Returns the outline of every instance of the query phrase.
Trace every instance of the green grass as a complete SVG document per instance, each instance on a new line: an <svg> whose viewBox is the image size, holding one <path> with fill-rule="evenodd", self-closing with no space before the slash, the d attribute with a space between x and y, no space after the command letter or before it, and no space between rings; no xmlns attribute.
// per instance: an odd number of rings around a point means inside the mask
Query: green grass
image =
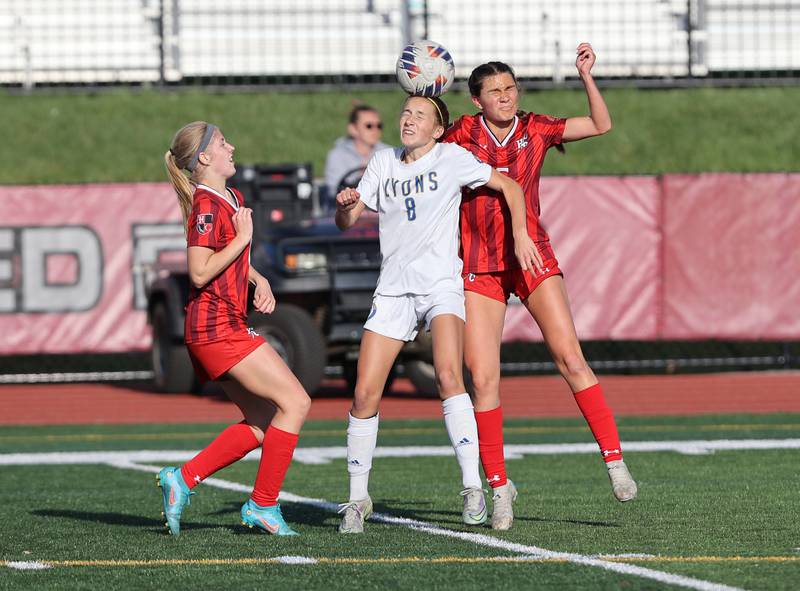
<svg viewBox="0 0 800 591"><path fill-rule="evenodd" d="M178 587L220 588L224 586L315 589L450 588L456 589L517 588L670 589L668 584L564 562L490 563L487 558L516 556L515 552L373 522L363 536L342 537L336 533L337 516L330 511L284 502L284 515L303 534L294 540L258 535L238 526L237 511L247 494L202 485L185 515L180 539L165 535L159 514L160 498L153 474L101 465L3 466L0 496L0 561L150 561L139 564L55 566L43 571L18 571L0 566L0 589L134 589ZM792 589L800 574L800 555L795 531L798 522L796 452L779 450L721 452L697 456L657 452L630 453L625 457L640 485L640 499L623 506L612 499L601 462L594 454L534 455L508 461L508 468L521 492L514 529L505 533L460 525L459 472L452 457L377 458L369 486L378 511L428 522L450 530L476 532L511 542L584 555L642 553L658 558L625 561L664 572L750 589ZM154 449L196 449L212 438L222 425L188 425L0 427L0 453L25 452ZM619 423L625 441L689 439L800 438L800 415L783 415L626 418ZM347 476L342 460L320 465L292 464L283 490L337 502L346 498ZM590 442L591 438L583 422L571 420L515 420L508 423L507 443ZM380 446L447 445L441 421L383 421ZM300 446L344 445L344 421L313 422L305 428ZM220 472L216 477L248 486L254 481L257 462L241 462ZM289 565L252 562L281 556L306 556L325 561L315 565ZM219 564L156 564L151 561L202 561L219 558Z"/></svg>
<svg viewBox="0 0 800 591"><path fill-rule="evenodd" d="M119 90L94 94L38 93L30 95L0 94L0 111L4 113L6 141L0 144L0 184L55 183L165 180L162 159L174 132L185 123L200 118L218 123L237 148L237 160L242 163L312 161L316 175L322 175L325 155L336 137L344 133L346 116L356 98L378 107L386 120L386 141L398 143L395 119L402 97L400 92L236 93L208 93L197 90L167 92ZM800 171L797 106L800 102L800 87L666 90L609 89L604 92L616 126L610 135L570 145L565 156L551 154L546 162L544 174L642 174L715 171ZM521 101L524 109L564 116L584 115L587 111L585 94L579 90L528 92ZM454 115L474 111L465 93L452 92L445 96Z"/></svg>

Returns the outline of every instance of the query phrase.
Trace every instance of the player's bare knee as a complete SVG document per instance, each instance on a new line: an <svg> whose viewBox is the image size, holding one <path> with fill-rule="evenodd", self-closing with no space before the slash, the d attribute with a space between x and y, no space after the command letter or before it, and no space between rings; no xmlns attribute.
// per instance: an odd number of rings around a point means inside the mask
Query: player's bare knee
<svg viewBox="0 0 800 591"><path fill-rule="evenodd" d="M452 393L464 390L463 379L461 372L453 368L437 368L436 373L436 381L439 391L443 393Z"/></svg>
<svg viewBox="0 0 800 591"><path fill-rule="evenodd" d="M377 410L381 397L382 392L375 388L358 384L355 389L354 394L353 409L357 411L360 417L363 413L374 414Z"/></svg>
<svg viewBox="0 0 800 591"><path fill-rule="evenodd" d="M584 358L580 353L567 353L569 354L555 355L555 362L561 374L566 378L580 378L592 372Z"/></svg>
<svg viewBox="0 0 800 591"><path fill-rule="evenodd" d="M306 393L304 392L296 397L297 412L305 419L309 412L311 407L311 397Z"/></svg>
<svg viewBox="0 0 800 591"><path fill-rule="evenodd" d="M480 368L471 369L471 376L476 399L486 396L495 396L499 390L500 378L499 372L492 370L484 370Z"/></svg>

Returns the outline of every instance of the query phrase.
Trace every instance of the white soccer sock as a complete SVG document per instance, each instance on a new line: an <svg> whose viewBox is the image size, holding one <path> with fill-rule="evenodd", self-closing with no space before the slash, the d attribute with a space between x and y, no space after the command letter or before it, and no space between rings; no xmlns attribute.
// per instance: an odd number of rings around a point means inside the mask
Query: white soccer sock
<svg viewBox="0 0 800 591"><path fill-rule="evenodd" d="M479 451L477 426L472 402L468 393L464 393L448 398L442 402L443 413L448 434L455 451L457 459L462 471L462 481L464 488L481 488L482 484L479 469Z"/></svg>
<svg viewBox="0 0 800 591"><path fill-rule="evenodd" d="M371 468L373 455L375 450L379 423L379 415L365 419L359 419L350 414L347 435L347 462L350 479L350 501L364 500L368 495L368 481Z"/></svg>

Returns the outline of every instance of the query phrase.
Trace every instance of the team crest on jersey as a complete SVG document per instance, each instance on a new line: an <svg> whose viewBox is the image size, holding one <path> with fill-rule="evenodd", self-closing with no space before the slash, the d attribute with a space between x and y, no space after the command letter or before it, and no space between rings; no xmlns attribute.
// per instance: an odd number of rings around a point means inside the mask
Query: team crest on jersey
<svg viewBox="0 0 800 591"><path fill-rule="evenodd" d="M197 217L197 222L196 226L199 234L203 235L211 231L213 227L213 214L208 213L206 214L199 214Z"/></svg>
<svg viewBox="0 0 800 591"><path fill-rule="evenodd" d="M524 137L518 140L517 141L517 149L520 150L524 148L528 145L529 140L527 135L524 136Z"/></svg>

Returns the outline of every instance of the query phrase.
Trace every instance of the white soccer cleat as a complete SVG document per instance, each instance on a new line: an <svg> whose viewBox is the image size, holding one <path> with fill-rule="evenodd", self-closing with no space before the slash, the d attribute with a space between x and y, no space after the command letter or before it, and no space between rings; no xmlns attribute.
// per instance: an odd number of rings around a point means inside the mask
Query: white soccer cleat
<svg viewBox="0 0 800 591"><path fill-rule="evenodd" d="M370 496L364 499L340 504L338 513L343 515L339 528L339 532L350 534L363 533L365 520L372 514L373 506Z"/></svg>
<svg viewBox="0 0 800 591"><path fill-rule="evenodd" d="M613 493L617 500L621 502L625 502L630 501L636 498L638 489L636 484L623 460L617 460L606 463L606 465L612 488Z"/></svg>
<svg viewBox="0 0 800 591"><path fill-rule="evenodd" d="M513 502L515 502L518 495L516 487L512 481L508 479L506 484L493 489L493 509L491 521L492 530L507 530L511 528L514 519L513 508Z"/></svg>
<svg viewBox="0 0 800 591"><path fill-rule="evenodd" d="M466 488L459 493L463 498L463 508L462 519L464 524L469 525L480 525L486 522L488 514L483 490L479 488Z"/></svg>

